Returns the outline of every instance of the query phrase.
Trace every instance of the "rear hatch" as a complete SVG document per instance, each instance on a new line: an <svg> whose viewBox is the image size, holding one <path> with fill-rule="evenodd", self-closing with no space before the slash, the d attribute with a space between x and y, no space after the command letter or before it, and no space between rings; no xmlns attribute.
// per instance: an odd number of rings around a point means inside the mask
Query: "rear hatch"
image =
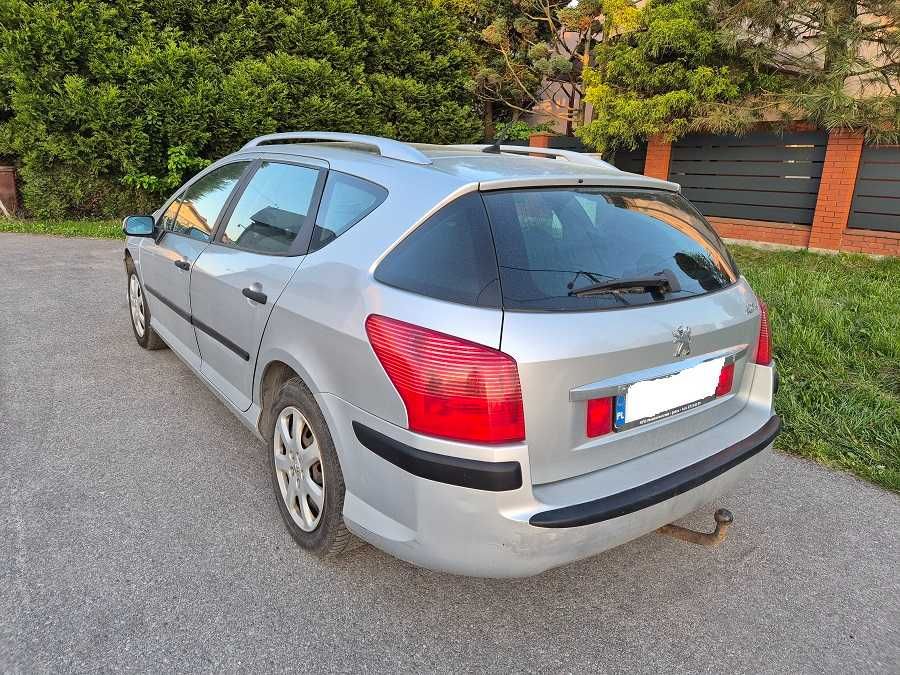
<svg viewBox="0 0 900 675"><path fill-rule="evenodd" d="M715 232L679 194L659 190L585 187L548 188L544 187L483 192L498 256L504 313L501 349L517 360L521 382L532 483L547 483L597 470L684 440L736 414L746 402L759 328L757 301ZM596 435L588 435L589 400L608 399L592 409L592 420L610 423ZM739 439L722 439L724 447Z"/></svg>

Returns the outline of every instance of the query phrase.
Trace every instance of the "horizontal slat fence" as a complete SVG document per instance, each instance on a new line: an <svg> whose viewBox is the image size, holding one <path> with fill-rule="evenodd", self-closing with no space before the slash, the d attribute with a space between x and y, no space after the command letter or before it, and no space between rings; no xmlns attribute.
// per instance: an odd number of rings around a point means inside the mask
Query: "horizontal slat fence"
<svg viewBox="0 0 900 675"><path fill-rule="evenodd" d="M682 185L683 192L704 215L792 223L807 225L812 223L827 144L827 134L819 132L789 132L782 134L758 132L742 136L727 136L693 135L685 137L673 144L670 167L670 179Z"/></svg>
<svg viewBox="0 0 900 675"><path fill-rule="evenodd" d="M900 146L864 146L848 224L848 228L878 230L892 232L900 232Z"/></svg>
<svg viewBox="0 0 900 675"><path fill-rule="evenodd" d="M624 148L616 150L612 158L612 164L623 171L639 174L643 174L644 170L646 155L646 144L642 144L635 150L624 149Z"/></svg>

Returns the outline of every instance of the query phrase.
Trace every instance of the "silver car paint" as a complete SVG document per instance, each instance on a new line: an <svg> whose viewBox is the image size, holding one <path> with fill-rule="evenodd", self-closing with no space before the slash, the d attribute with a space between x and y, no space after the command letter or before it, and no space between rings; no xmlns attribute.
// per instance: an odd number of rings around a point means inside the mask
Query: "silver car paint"
<svg viewBox="0 0 900 675"><path fill-rule="evenodd" d="M263 325L257 356L245 364L253 375L249 390L246 371L209 347L210 363L198 363L191 351L171 342L174 319L155 303L150 308L161 335L258 437L262 378L271 363L284 362L305 380L322 408L337 446L346 483L345 520L356 535L410 562L460 573L502 577L529 574L606 549L676 519L722 491L760 463L760 456L681 496L637 513L593 526L555 530L531 527L526 519L537 511L597 498L684 467L756 431L771 415L773 369L751 364L759 315L744 311L753 296L746 282L694 299L643 308L564 315L506 312L455 305L375 283L372 273L383 256L433 212L467 191L538 185L609 185L678 190L675 184L607 169L549 159L497 156L460 148L419 146L433 159L430 165L418 165L327 144L267 146L245 149L209 167L237 159L317 159L322 165L376 182L388 189L388 199L361 222L322 249L305 256L253 265L235 258L201 266L194 310L232 336L246 329L248 345ZM368 343L363 323L370 313L384 314L506 351L518 360L526 408L527 444L482 446L420 436L405 429L406 410ZM674 360L661 348L673 323L690 322L695 332L694 353L749 345L735 372L735 393L686 414L591 442L583 438L584 420L571 412L570 390ZM428 452L491 461L513 459L522 463L523 488L505 493L491 493L432 482L404 472L361 446L350 429L353 419ZM264 322L238 293L257 269L273 274L266 282L283 288ZM146 285L149 241L129 237L126 244ZM233 283L211 278L239 267L243 276ZM562 426L551 418L565 409Z"/></svg>
<svg viewBox="0 0 900 675"><path fill-rule="evenodd" d="M291 277L302 263L303 257L273 256L244 251L212 243L198 258L191 272L191 302L194 318L226 336L249 354L249 358L245 359L205 332L197 329L196 333L202 359L201 371L226 397L242 410L248 410L252 402L254 372L259 348L267 321L281 294ZM242 288L251 288L268 296L268 302L264 305L242 296Z"/></svg>
<svg viewBox="0 0 900 675"><path fill-rule="evenodd" d="M735 414L745 403L741 386L745 369L755 353L759 322L758 312L746 315L748 302L756 306L755 297L744 280L734 286L698 297L649 306L590 312L562 313L536 313L506 312L501 349L517 360L522 387L532 476L535 483L552 482L603 468L674 443ZM571 405L569 391L593 382L634 373L681 360L673 357L672 328L683 324L693 328L693 354L705 354L723 349L739 350L752 344L753 350L736 363L734 383L735 393L693 410L653 424L592 439L584 438L586 405Z"/></svg>
<svg viewBox="0 0 900 675"><path fill-rule="evenodd" d="M152 325L166 342L194 367L199 367L201 362L200 350L192 326L181 318L176 311L158 298L157 293L166 298L184 312L190 313L190 271L175 267L176 260L193 264L208 244L193 238L172 233L158 242L148 238L141 239L141 266L140 273L145 286L147 301L150 308Z"/></svg>

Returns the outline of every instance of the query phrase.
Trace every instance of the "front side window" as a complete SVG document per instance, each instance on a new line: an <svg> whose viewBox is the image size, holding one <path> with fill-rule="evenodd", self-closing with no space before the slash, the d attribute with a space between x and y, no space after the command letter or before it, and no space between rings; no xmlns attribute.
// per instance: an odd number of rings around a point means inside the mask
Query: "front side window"
<svg viewBox="0 0 900 675"><path fill-rule="evenodd" d="M501 281L503 308L512 310L573 311L630 306L701 295L728 286L738 278L735 266L719 238L683 197L673 193L651 190L587 188L519 189L484 193L484 201L494 236Z"/></svg>
<svg viewBox="0 0 900 675"><path fill-rule="evenodd" d="M310 245L310 252L317 250L331 242L370 213L386 199L388 193L384 188L368 181L335 171L331 171L327 178Z"/></svg>
<svg viewBox="0 0 900 675"><path fill-rule="evenodd" d="M255 252L280 255L289 253L293 243L305 223L312 202L319 173L317 169L295 165L264 161L253 175L228 219L222 238L222 244Z"/></svg>
<svg viewBox="0 0 900 675"><path fill-rule="evenodd" d="M441 300L483 307L499 307L500 297L496 256L489 226L480 193L474 192L463 196L444 207L419 226L390 252L375 271L375 278L380 282L402 289Z"/></svg>
<svg viewBox="0 0 900 675"><path fill-rule="evenodd" d="M171 202L162 216L158 225L162 229L168 231L173 231L177 221L177 214L184 197L184 192L183 192Z"/></svg>
<svg viewBox="0 0 900 675"><path fill-rule="evenodd" d="M204 241L210 241L215 227L216 221L225 203L249 163L247 161L227 164L212 171L199 179L186 190L182 199L176 200L169 208L162 219L170 225L165 229ZM180 201L180 205L174 218L166 220L170 210Z"/></svg>

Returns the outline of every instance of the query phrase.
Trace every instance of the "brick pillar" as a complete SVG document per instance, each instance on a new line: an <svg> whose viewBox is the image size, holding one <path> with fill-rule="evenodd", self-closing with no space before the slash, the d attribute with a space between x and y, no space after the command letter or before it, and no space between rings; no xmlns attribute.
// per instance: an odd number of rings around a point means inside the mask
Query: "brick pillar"
<svg viewBox="0 0 900 675"><path fill-rule="evenodd" d="M14 167L8 166L0 166L0 200L12 216L15 216L17 209L17 199L16 190L15 171ZM2 217L2 211L0 211L0 217Z"/></svg>
<svg viewBox="0 0 900 675"><path fill-rule="evenodd" d="M840 250L844 231L847 226L864 140L863 135L856 132L844 131L832 131L829 136L812 225L809 243L809 249L821 249Z"/></svg>
<svg viewBox="0 0 900 675"><path fill-rule="evenodd" d="M529 138L529 146L531 147L550 148L550 139L553 135L543 132L531 134Z"/></svg>
<svg viewBox="0 0 900 675"><path fill-rule="evenodd" d="M659 135L654 135L649 138L647 147L644 171L644 175L665 180L668 180L671 156L671 142Z"/></svg>

